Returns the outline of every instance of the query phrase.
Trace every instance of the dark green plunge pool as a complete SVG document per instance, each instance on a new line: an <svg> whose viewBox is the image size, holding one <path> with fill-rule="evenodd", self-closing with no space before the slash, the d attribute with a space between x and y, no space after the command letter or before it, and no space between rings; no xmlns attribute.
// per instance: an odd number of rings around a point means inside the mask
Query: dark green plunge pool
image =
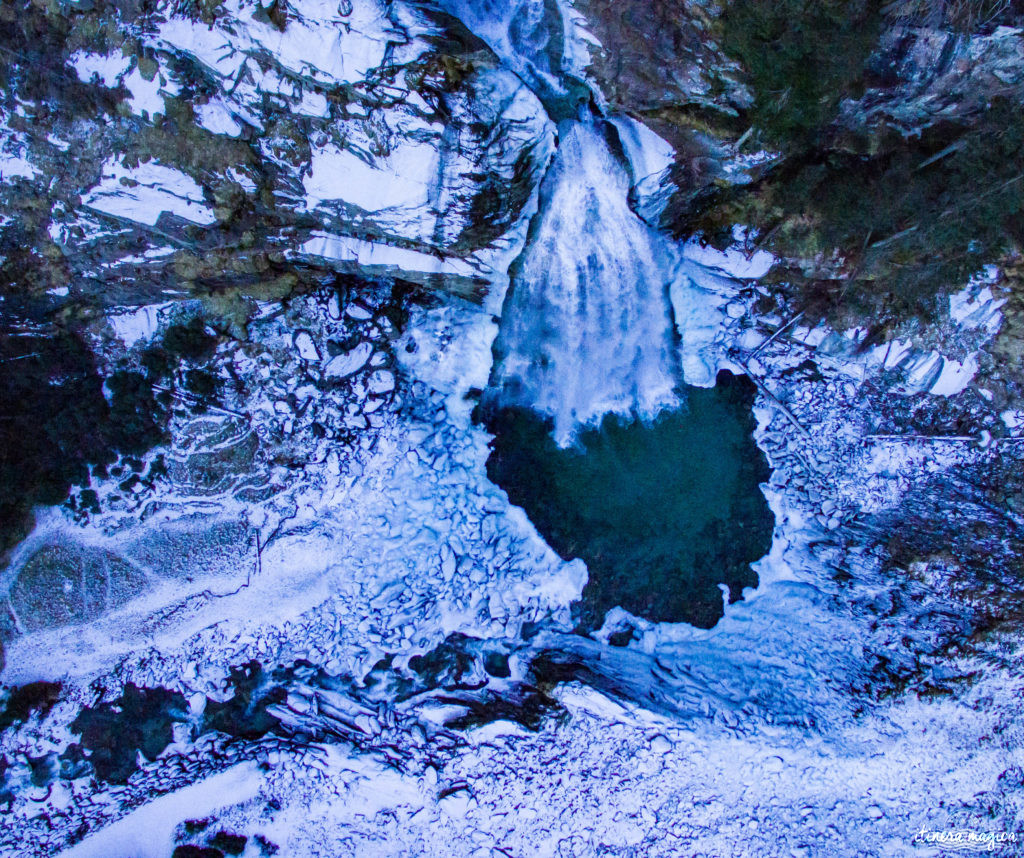
<svg viewBox="0 0 1024 858"><path fill-rule="evenodd" d="M743 587L757 586L757 576L749 565L769 551L774 518L758 485L770 476L766 458L752 441L754 386L745 378L721 372L714 388L686 388L684 408L664 413L651 423L608 416L599 427L580 432L576 446L561 450L552 439L550 420L519 407L489 409L485 422L495 436L487 466L489 477L507 492L512 503L522 507L548 544L565 559L582 558L590 572L579 610L581 630L599 628L607 611L617 605L653 621L688 622L707 629L723 615L721 584L728 586L730 602L741 598Z"/></svg>

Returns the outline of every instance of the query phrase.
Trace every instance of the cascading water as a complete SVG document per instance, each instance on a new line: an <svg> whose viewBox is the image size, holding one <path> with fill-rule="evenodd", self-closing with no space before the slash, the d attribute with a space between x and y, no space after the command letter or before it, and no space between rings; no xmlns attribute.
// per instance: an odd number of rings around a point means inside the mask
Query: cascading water
<svg viewBox="0 0 1024 858"><path fill-rule="evenodd" d="M512 270L512 284L505 303L490 396L492 405L527 407L553 418L556 441L565 445L580 426L593 424L610 413L652 418L662 409L679 405L678 388L681 381L668 288L678 258L671 244L636 216L627 203L631 180L626 168L615 156L607 136L615 131L606 122L562 122L559 147L541 190L541 209L534 222L526 249Z"/></svg>

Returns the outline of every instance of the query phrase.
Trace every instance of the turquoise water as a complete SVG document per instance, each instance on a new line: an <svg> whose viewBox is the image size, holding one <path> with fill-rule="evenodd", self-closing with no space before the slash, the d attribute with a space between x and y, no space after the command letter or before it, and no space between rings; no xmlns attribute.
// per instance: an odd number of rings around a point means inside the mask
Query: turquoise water
<svg viewBox="0 0 1024 858"><path fill-rule="evenodd" d="M495 436L487 466L489 477L506 491L513 503L523 508L546 541L565 559L580 558L588 565L589 581L577 610L581 630L600 627L606 612L617 605L653 621L682 621L709 628L723 615L723 596L718 584L726 584L731 602L741 598L743 588L757 586L757 576L749 564L767 554L775 520L758 485L770 476L767 461L752 439L754 422L751 410L756 392L749 380L722 372L714 388L685 388L685 408L664 413L651 423L608 416L599 427L580 432L575 447L561 450L551 437L552 422L523 407L494 408L484 421Z"/></svg>

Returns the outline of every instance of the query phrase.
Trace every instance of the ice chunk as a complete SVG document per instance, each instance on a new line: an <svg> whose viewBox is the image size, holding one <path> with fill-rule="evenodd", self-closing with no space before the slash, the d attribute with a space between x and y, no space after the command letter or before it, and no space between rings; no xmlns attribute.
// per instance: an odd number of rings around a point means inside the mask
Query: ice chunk
<svg viewBox="0 0 1024 858"><path fill-rule="evenodd" d="M960 393L965 389L979 369L976 356L971 354L962 362L947 358L943 359L942 371L930 390L933 395L950 396Z"/></svg>
<svg viewBox="0 0 1024 858"><path fill-rule="evenodd" d="M368 383L368 387L371 393L377 394L381 394L389 392L394 389L395 385L394 375L390 372L385 370L378 370L371 374Z"/></svg>
<svg viewBox="0 0 1024 858"><path fill-rule="evenodd" d="M320 355L312 337L307 331L299 331L294 335L293 340L294 345L301 359L309 361L320 361Z"/></svg>
<svg viewBox="0 0 1024 858"><path fill-rule="evenodd" d="M330 378L343 378L353 374L366 365L373 351L373 346L368 342L361 342L353 349L333 357L327 364L324 371L326 376Z"/></svg>

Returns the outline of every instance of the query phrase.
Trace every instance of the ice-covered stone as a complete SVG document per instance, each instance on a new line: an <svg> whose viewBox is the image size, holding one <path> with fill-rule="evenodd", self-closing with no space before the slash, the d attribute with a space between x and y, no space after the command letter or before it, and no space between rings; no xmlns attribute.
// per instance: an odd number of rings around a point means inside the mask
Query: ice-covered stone
<svg viewBox="0 0 1024 858"><path fill-rule="evenodd" d="M311 334L307 331L298 331L293 336L293 343L300 358L304 360L314 362L320 360L320 354Z"/></svg>
<svg viewBox="0 0 1024 858"><path fill-rule="evenodd" d="M330 359L325 366L324 373L327 378L339 379L347 377L362 369L368 361L373 351L373 345L365 340L349 351L337 355Z"/></svg>
<svg viewBox="0 0 1024 858"><path fill-rule="evenodd" d="M395 379L392 372L385 370L378 370L372 373L368 381L368 387L371 393L378 394L382 394L387 393L393 390L395 386Z"/></svg>

